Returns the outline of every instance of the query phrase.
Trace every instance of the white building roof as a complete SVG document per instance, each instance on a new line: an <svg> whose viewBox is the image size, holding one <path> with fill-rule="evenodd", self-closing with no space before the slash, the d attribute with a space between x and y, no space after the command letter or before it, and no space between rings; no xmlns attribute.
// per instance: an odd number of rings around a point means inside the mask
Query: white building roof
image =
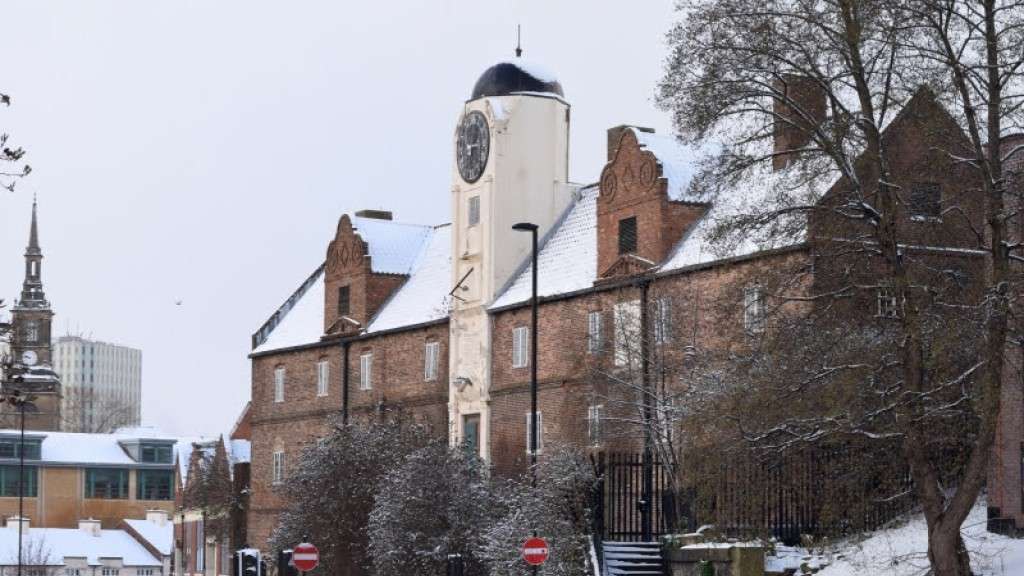
<svg viewBox="0 0 1024 576"><path fill-rule="evenodd" d="M432 229L410 269L410 277L381 308L369 324L367 331L371 333L443 319L448 316L449 293L451 285L451 225L443 225Z"/></svg>
<svg viewBox="0 0 1024 576"><path fill-rule="evenodd" d="M125 566L145 566L162 567L162 561L156 558L128 533L122 530L101 530L98 535L93 535L84 530L76 528L44 528L30 527L24 537L23 549L47 560L48 565L63 565L65 558L84 558L89 565L100 565L100 559L121 559ZM18 530L16 522L4 527L0 527L0 565L16 565L18 556Z"/></svg>
<svg viewBox="0 0 1024 576"><path fill-rule="evenodd" d="M59 464L105 465L127 466L140 464L122 448L121 442L136 440L169 440L177 442L178 438L161 433L153 429L145 429L109 434L42 431L25 431L31 437L43 437L41 444L41 460L32 462ZM20 431L12 429L0 429L0 435L17 437Z"/></svg>
<svg viewBox="0 0 1024 576"><path fill-rule="evenodd" d="M159 551L163 555L168 556L172 555L174 535L174 524L170 519L166 520L162 525L152 521L143 519L125 519L124 521L141 537L149 544Z"/></svg>
<svg viewBox="0 0 1024 576"><path fill-rule="evenodd" d="M390 274L410 274L434 228L430 226L404 223L372 218L354 217L352 221L354 230L368 245L372 272Z"/></svg>

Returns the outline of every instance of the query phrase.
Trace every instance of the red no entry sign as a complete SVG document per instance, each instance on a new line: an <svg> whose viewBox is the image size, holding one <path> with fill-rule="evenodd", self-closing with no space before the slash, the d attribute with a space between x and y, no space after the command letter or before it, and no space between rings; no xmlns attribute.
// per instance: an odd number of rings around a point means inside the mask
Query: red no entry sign
<svg viewBox="0 0 1024 576"><path fill-rule="evenodd" d="M537 566L543 564L547 559L549 554L548 550L548 546L545 539L534 537L527 540L523 546L523 559L530 565Z"/></svg>
<svg viewBox="0 0 1024 576"><path fill-rule="evenodd" d="M318 565L319 559L319 552L315 545L308 543L301 543L293 548L292 562L296 569L303 571L311 571Z"/></svg>

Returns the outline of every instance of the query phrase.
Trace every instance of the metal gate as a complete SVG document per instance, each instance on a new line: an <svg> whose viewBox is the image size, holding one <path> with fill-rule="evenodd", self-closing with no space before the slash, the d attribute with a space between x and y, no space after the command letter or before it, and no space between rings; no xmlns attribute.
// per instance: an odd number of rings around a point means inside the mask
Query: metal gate
<svg viewBox="0 0 1024 576"><path fill-rule="evenodd" d="M669 469L653 456L645 461L644 453L601 453L592 457L598 479L594 497L594 508L595 534L599 534L604 541L654 541L662 535L677 532L677 515Z"/></svg>

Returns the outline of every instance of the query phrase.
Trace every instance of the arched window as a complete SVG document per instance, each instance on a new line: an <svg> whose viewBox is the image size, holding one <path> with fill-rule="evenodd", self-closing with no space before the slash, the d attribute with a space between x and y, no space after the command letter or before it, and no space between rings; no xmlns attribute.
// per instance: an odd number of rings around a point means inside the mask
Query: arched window
<svg viewBox="0 0 1024 576"><path fill-rule="evenodd" d="M25 342L37 342L39 338L39 329L37 321L29 321L26 324L24 335L25 333Z"/></svg>

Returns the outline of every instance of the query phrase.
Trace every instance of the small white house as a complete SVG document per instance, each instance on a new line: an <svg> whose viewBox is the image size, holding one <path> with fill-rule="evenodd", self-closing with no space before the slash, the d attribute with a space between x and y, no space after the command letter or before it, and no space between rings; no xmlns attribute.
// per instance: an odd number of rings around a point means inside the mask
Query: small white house
<svg viewBox="0 0 1024 576"><path fill-rule="evenodd" d="M100 521L93 519L80 520L78 528L31 528L28 518L11 517L0 531L0 576L15 576L18 564L19 522L22 530L22 554L23 576L165 576L164 562L157 557L125 530L102 530Z"/></svg>

